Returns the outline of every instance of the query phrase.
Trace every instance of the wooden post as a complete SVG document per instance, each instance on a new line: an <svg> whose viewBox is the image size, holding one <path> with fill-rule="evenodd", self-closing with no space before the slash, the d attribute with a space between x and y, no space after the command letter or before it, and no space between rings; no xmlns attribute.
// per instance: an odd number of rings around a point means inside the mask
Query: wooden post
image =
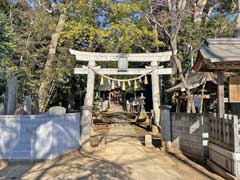
<svg viewBox="0 0 240 180"><path fill-rule="evenodd" d="M180 103L181 99L180 101L180 96L177 92L175 98L176 96L176 111L175 109L176 113L179 113L180 111L180 105L181 101Z"/></svg>
<svg viewBox="0 0 240 180"><path fill-rule="evenodd" d="M224 97L224 73L219 71L218 73L217 71L217 87L218 103L218 117L223 118L225 112Z"/></svg>
<svg viewBox="0 0 240 180"><path fill-rule="evenodd" d="M157 68L155 67L158 67L158 65L157 61L152 61L151 64L152 67L156 69L153 70L151 75L152 87L152 98L153 102L154 116L154 122L158 127L160 124L160 93L159 80L159 76Z"/></svg>
<svg viewBox="0 0 240 180"><path fill-rule="evenodd" d="M203 113L203 108L204 98L204 94L206 83L207 82L205 82L202 87L201 98L201 102L200 106L199 113Z"/></svg>
<svg viewBox="0 0 240 180"><path fill-rule="evenodd" d="M225 129L226 139L226 143L229 144L231 143L230 136L230 131L229 133L230 126L229 128L230 123L229 123L231 119L231 115L227 115L227 117L225 121L226 121L225 126L226 126Z"/></svg>
<svg viewBox="0 0 240 180"><path fill-rule="evenodd" d="M88 72L87 83L87 87L84 102L84 107L82 111L81 126L81 135L80 140L81 146L84 146L89 144L90 134L90 130L92 123L92 112L93 104L94 92L95 72L94 74L93 70L89 69ZM92 67L95 66L95 61L89 61L88 65Z"/></svg>
<svg viewBox="0 0 240 180"><path fill-rule="evenodd" d="M233 118L233 131L234 129L233 133L233 137L232 137L234 140L234 152L240 152L240 148L239 141L240 143L239 132L239 119L237 115L234 115Z"/></svg>

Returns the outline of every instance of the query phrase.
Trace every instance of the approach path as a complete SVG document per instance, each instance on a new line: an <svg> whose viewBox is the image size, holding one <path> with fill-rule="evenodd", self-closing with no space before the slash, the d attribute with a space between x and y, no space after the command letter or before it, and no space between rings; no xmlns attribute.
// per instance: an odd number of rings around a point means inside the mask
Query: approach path
<svg viewBox="0 0 240 180"><path fill-rule="evenodd" d="M0 180L5 179L51 179L68 180L77 179L82 180L86 179L93 180L163 180L190 180L194 179L199 180L205 180L212 179L181 161L174 157L156 148L148 148L142 145L142 138L147 132L143 129L132 124L122 125L105 127L106 136L106 142L101 144L95 148L89 148L84 150L73 152L55 160L33 163L26 162L16 163L0 163ZM219 177L212 174L215 179L222 179ZM211 174L209 171L205 170L207 172Z"/></svg>

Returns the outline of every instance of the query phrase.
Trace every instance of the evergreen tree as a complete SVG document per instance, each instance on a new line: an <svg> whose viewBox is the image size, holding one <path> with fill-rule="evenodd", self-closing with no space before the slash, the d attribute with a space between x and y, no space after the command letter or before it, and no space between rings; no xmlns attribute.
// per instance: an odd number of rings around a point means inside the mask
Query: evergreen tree
<svg viewBox="0 0 240 180"><path fill-rule="evenodd" d="M11 60L13 54L15 50L15 43L14 39L15 35L13 31L12 27L6 15L0 11L0 94L2 94L5 89L5 85L7 76L13 73L13 64Z"/></svg>

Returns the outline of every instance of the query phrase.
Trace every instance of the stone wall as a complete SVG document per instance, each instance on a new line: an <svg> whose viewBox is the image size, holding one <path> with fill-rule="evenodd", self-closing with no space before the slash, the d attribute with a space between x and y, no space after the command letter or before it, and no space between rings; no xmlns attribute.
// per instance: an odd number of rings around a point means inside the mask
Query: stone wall
<svg viewBox="0 0 240 180"><path fill-rule="evenodd" d="M75 114L57 115L21 115L17 116L9 115L4 116L0 115L0 159L27 159L25 160L34 159L52 159L60 155L74 150L80 148L80 114L74 113Z"/></svg>
<svg viewBox="0 0 240 180"><path fill-rule="evenodd" d="M171 113L171 127L172 145L179 148L185 155L197 160L204 162L205 162L208 156L208 117L207 115L188 113Z"/></svg>

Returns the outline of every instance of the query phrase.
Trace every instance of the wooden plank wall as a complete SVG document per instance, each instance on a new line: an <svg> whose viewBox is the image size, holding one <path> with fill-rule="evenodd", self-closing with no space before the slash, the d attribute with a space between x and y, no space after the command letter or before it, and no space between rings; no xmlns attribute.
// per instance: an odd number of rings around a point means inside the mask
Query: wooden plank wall
<svg viewBox="0 0 240 180"><path fill-rule="evenodd" d="M240 102L240 76L233 76L235 77L230 77L229 82L229 99L230 103L236 103Z"/></svg>

